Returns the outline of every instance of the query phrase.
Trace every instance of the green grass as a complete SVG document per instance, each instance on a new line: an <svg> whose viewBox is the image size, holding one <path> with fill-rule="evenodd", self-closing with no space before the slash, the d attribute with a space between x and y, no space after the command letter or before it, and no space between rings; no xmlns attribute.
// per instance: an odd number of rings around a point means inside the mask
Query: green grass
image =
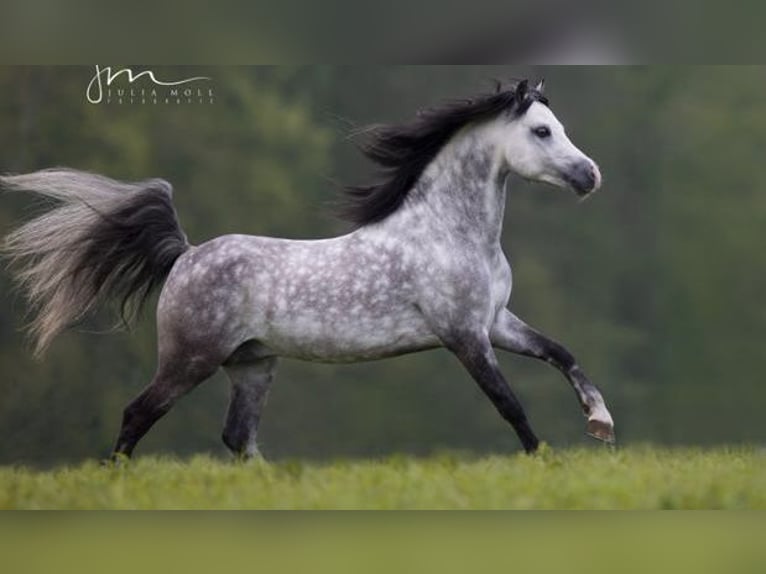
<svg viewBox="0 0 766 574"><path fill-rule="evenodd" d="M766 453L755 448L681 449L630 447L616 450L585 448L556 450L546 447L534 457L522 455L475 457L445 455L423 458L396 456L379 460L347 460L329 463L265 462L234 463L200 456L185 461L140 456L122 467L102 467L96 462L44 471L15 467L0 467L0 508L7 509L233 509L244 508L267 509L687 509L691 508L724 509L766 508Z"/></svg>

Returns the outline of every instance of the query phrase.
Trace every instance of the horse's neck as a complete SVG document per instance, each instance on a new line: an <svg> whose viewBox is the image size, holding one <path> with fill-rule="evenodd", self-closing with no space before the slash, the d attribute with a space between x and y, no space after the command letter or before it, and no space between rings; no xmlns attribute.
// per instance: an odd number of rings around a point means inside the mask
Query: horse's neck
<svg viewBox="0 0 766 574"><path fill-rule="evenodd" d="M468 133L448 144L425 170L400 209L381 224L394 232L403 233L410 238L422 234L431 238L441 236L446 233L466 240L470 243L493 247L499 244L502 228L505 200L505 171L498 155L494 153L493 147L481 141L480 134Z"/></svg>

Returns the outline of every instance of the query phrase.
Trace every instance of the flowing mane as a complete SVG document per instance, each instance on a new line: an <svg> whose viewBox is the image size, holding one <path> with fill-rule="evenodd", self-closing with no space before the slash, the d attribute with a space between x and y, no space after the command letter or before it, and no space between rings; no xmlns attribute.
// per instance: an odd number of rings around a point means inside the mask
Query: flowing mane
<svg viewBox="0 0 766 574"><path fill-rule="evenodd" d="M380 181L375 184L345 187L345 200L338 211L342 218L361 226L382 220L399 208L425 169L454 134L467 124L489 119L501 113L510 113L517 117L524 114L535 100L548 106L548 100L538 89L529 87L526 79L504 90L499 82L495 93L483 94L471 99L457 100L438 107L421 110L413 121L407 124L374 126L364 132L369 134L369 140L360 145L363 154L380 167Z"/></svg>

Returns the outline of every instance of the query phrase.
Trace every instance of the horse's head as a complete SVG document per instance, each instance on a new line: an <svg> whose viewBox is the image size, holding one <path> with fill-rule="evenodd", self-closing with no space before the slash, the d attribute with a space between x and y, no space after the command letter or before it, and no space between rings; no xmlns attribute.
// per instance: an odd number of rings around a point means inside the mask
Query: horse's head
<svg viewBox="0 0 766 574"><path fill-rule="evenodd" d="M488 155L494 169L499 170L495 175L512 171L526 178L572 189L582 197L597 189L601 182L601 175L595 163L572 144L566 135L563 127L548 107L548 102L542 92L542 82L532 89L525 80L506 90L499 83L495 92L468 99L456 100L439 107L421 110L413 121L398 125L376 126L364 132L371 138L361 146L364 154L382 168L382 176L378 184L348 187L347 200L342 208L342 215L360 226L380 221L401 207L428 167L434 165L433 175L444 167L444 162L434 162L437 156L446 153L454 153L450 158L458 168L465 167L454 155L456 149ZM477 177L476 170L464 170L464 178ZM467 128L472 126L474 138L460 138L470 132ZM467 146L460 147L459 141L467 142ZM456 146L447 146L453 140Z"/></svg>
<svg viewBox="0 0 766 574"><path fill-rule="evenodd" d="M505 118L498 133L504 157L510 170L529 180L541 181L574 190L579 196L583 197L599 188L602 179L597 164L581 151L569 140L562 125L548 107L546 98L542 94L543 85L541 81L535 88L529 88L525 79L516 86L515 94L516 104L513 109L510 122Z"/></svg>

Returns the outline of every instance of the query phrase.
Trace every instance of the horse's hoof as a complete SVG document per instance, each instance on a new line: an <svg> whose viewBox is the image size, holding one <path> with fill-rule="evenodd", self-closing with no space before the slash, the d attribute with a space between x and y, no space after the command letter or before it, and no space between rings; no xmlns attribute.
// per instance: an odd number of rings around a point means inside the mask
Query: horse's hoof
<svg viewBox="0 0 766 574"><path fill-rule="evenodd" d="M106 468L120 468L128 465L130 458L126 454L120 453L113 453L110 457L106 459L102 459L100 462L100 466Z"/></svg>
<svg viewBox="0 0 766 574"><path fill-rule="evenodd" d="M587 424L587 434L596 439L613 445L616 442L614 430L612 425L608 423L594 419L590 419Z"/></svg>

